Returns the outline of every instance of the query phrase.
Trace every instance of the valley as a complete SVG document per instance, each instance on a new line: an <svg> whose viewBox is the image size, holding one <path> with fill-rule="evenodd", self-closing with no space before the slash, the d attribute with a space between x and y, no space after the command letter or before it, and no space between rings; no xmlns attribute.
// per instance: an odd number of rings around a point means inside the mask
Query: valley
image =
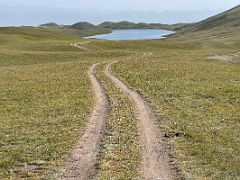
<svg viewBox="0 0 240 180"><path fill-rule="evenodd" d="M60 28L57 24L48 24L43 27L0 27L0 179L112 179L232 179L239 179L239 158L240 108L240 68L239 64L240 26L240 5L228 11L198 23L186 25L177 28L176 33L163 39L131 41L111 41L79 38L80 34L85 35L97 34L91 25L84 23L87 29ZM116 23L102 23L101 27L103 31L115 29Z"/></svg>

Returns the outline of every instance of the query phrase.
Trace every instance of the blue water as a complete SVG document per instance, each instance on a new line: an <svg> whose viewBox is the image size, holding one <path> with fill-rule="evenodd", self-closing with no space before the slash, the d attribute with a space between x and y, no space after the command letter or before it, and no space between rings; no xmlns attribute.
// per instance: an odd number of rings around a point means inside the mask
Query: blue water
<svg viewBox="0 0 240 180"><path fill-rule="evenodd" d="M130 29L124 30L126 29L123 29L119 30L113 30L113 32L108 34L104 34L92 36L86 37L87 38L92 38L110 40L140 40L155 39L159 39L164 37L165 36L173 33L173 31L170 31L158 29Z"/></svg>

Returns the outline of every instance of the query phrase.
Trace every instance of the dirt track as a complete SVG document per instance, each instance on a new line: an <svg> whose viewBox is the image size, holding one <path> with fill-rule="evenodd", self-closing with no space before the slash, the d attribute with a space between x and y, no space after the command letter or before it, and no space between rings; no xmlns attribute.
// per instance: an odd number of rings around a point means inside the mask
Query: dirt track
<svg viewBox="0 0 240 180"><path fill-rule="evenodd" d="M88 180L93 178L96 172L95 163L96 165L97 158L98 152L99 154L100 145L103 135L105 127L105 122L109 114L109 104L104 90L102 86L94 74L94 70L97 63L90 68L88 72L89 77L91 81L94 91L96 95L96 99L95 106L92 112L91 116L87 125L85 133L74 149L70 158L62 172L60 176L60 179L72 180L76 179L77 180Z"/></svg>
<svg viewBox="0 0 240 180"><path fill-rule="evenodd" d="M111 79L117 87L121 89L123 92L127 93L134 103L137 110L136 114L139 121L139 132L141 140L143 145L142 150L142 160L141 169L142 177L147 180L155 179L159 179L168 180L176 179L177 175L174 169L170 165L170 160L163 141L163 136L157 124L157 120L148 104L136 91L132 90L128 87L121 81L111 74L111 65L117 62L113 62L108 64L105 70L105 75Z"/></svg>
<svg viewBox="0 0 240 180"><path fill-rule="evenodd" d="M172 180L177 179L177 174L174 168L170 164L170 160L168 152L164 142L163 141L163 135L157 124L157 119L149 105L140 94L130 88L113 75L111 73L111 65L118 62L110 62L106 67L104 72L106 76L112 80L117 87L127 94L134 104L136 109L135 113L138 120L139 126L138 130L143 147L142 148L142 153L141 174L143 179L150 180L155 180L159 179L164 180ZM105 122L109 114L109 104L104 89L95 75L93 71L97 64L95 64L90 69L88 73L92 83L93 89L96 95L96 103L94 108L85 133L75 148L70 159L62 173L61 179L78 179L83 180L92 179L96 172L95 165L97 161L96 159L100 148L100 144L105 127ZM149 56L153 53L144 53L143 55L128 59L131 60L139 60ZM84 47L80 46L76 43L71 45L84 50L89 50Z"/></svg>
<svg viewBox="0 0 240 180"><path fill-rule="evenodd" d="M70 44L70 45L77 48L81 49L85 51L91 51L91 49L89 49L83 46L85 44L87 44L91 42L89 41L85 41L83 42L74 43Z"/></svg>

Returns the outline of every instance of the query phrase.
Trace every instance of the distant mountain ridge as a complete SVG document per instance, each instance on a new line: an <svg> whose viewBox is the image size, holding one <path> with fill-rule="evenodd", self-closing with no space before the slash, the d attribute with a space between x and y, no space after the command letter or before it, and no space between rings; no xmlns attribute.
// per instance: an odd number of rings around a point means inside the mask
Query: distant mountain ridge
<svg viewBox="0 0 240 180"><path fill-rule="evenodd" d="M95 29L99 28L106 29L112 29L110 30L119 29L157 29L174 30L178 30L183 28L184 27L190 25L188 24L183 24L185 23L169 25L165 24L155 23L135 23L126 21L116 22L111 22L107 21L109 22L104 22L98 25L94 25L90 23L86 22L79 22L69 26L67 27L79 30Z"/></svg>
<svg viewBox="0 0 240 180"><path fill-rule="evenodd" d="M36 26L48 22L55 22L59 24L72 24L79 21L84 21L89 22L94 24L98 24L105 21L117 22L122 21L139 22L158 23L167 24L184 23L188 23L197 22L211 16L221 12L221 10L203 10L181 11L175 10L158 12L152 11L138 11L134 10L116 11L110 11L106 10L96 11L85 9L64 9L44 7L38 7L16 6L8 6L0 5L0 26L20 26L24 25L31 26Z"/></svg>
<svg viewBox="0 0 240 180"><path fill-rule="evenodd" d="M59 25L56 23L54 23L50 22L52 23L47 23L39 25L41 27L61 27L63 25Z"/></svg>
<svg viewBox="0 0 240 180"><path fill-rule="evenodd" d="M126 21L122 21L120 22L115 23L113 22L104 22L98 25L98 27L100 27L112 29L161 29L176 30L185 26L189 24L183 24L185 23L179 24L181 23L177 24L170 25L158 23L135 23Z"/></svg>
<svg viewBox="0 0 240 180"><path fill-rule="evenodd" d="M87 32L88 35L90 31L92 35L93 34L97 34L108 33L116 29L161 29L168 30L177 31L178 33L170 35L171 36L181 36L185 34L190 34L190 36L192 32L197 32L201 31L203 32L207 32L207 34L211 34L228 35L232 33L236 33L240 32L240 5L239 5L229 10L219 14L206 19L197 23L182 23L169 25L165 24L157 23L136 23L127 21L123 21L117 22L106 21L97 25L95 25L85 21L76 23L72 25L59 25L55 23L47 23L40 26L47 27L45 26L51 27L55 27L59 28L75 30L76 31Z"/></svg>
<svg viewBox="0 0 240 180"><path fill-rule="evenodd" d="M56 23L52 22L39 25L38 27L43 28L57 29L70 32L77 34L82 37L94 35L99 34L103 34L110 33L114 30L119 29L161 29L175 31L181 30L190 25L192 24L186 24L182 23L170 25L157 23L135 23L126 21L116 22L112 22L108 21L95 25L88 22L82 21L84 22L80 22L70 25L60 25Z"/></svg>

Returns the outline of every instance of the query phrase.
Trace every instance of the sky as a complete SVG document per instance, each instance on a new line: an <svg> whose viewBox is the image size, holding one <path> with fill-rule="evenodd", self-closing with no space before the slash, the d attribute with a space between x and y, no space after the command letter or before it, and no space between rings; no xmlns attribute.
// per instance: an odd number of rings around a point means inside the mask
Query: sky
<svg viewBox="0 0 240 180"><path fill-rule="evenodd" d="M240 4L240 0L0 0L0 26L14 26L31 25L35 26L50 22L54 22L60 24L71 24L82 21L87 21L91 23L98 24L104 21L118 21L147 22L171 24L178 23L187 23L200 21L236 6Z"/></svg>
<svg viewBox="0 0 240 180"><path fill-rule="evenodd" d="M61 8L70 8L101 10L111 10L116 11L129 9L133 10L148 11L152 11L175 10L207 10L223 10L228 9L236 5L240 4L240 0L7 0L9 1L4 0L0 0L0 5L8 5L15 6L13 5L36 6L43 6Z"/></svg>

